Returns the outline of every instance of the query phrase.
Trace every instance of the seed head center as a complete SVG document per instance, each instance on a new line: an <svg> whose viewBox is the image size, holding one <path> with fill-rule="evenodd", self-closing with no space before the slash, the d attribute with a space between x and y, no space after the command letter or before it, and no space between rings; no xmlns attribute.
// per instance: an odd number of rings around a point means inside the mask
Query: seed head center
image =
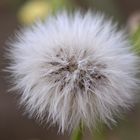
<svg viewBox="0 0 140 140"><path fill-rule="evenodd" d="M74 72L77 68L78 70L78 65L74 57L71 57L69 60L69 65L68 63L67 70L70 72Z"/></svg>
<svg viewBox="0 0 140 140"><path fill-rule="evenodd" d="M73 72L78 68L77 64L75 63L69 63L69 65L67 67L68 71Z"/></svg>

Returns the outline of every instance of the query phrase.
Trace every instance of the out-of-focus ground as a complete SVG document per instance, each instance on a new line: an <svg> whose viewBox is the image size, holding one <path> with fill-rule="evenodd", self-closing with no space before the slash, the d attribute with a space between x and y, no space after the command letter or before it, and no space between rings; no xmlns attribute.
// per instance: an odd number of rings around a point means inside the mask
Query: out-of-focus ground
<svg viewBox="0 0 140 140"><path fill-rule="evenodd" d="M6 44L5 44L8 38L13 36L13 33L17 28L19 24L16 17L16 12L10 9L4 5L0 4L0 140L68 140L69 138L67 134L63 135L58 135L57 130L57 128L43 128L43 126L39 126L35 121L30 119L26 116L23 116L23 111L18 108L17 99L17 97L12 94L7 93L8 87L8 80L4 77L8 75L6 73L1 70L7 65L7 61L3 58L4 52L5 47L6 49ZM107 140L140 140L140 105L137 105L127 116L127 117L123 119L125 120L118 123L118 127L116 127L111 130L106 130ZM131 13L137 9L138 11L140 8L140 1L138 0L118 0L118 4L123 17L127 19ZM88 133L85 137L85 140L89 140L88 137ZM3 0L0 2L1 4Z"/></svg>

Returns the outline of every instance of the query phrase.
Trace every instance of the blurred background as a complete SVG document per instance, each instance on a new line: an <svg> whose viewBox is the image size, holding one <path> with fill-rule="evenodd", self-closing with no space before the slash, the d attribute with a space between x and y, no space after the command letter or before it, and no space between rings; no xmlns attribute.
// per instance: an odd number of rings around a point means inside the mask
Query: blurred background
<svg viewBox="0 0 140 140"><path fill-rule="evenodd" d="M140 0L31 0L0 0L0 140L69 140L69 134L61 135L57 133L57 127L47 127L41 126L35 122L35 120L29 118L25 115L23 115L23 109L19 109L18 102L18 98L15 94L11 94L7 93L9 87L7 74L1 70L7 65L7 60L4 59L3 54L6 47L6 43L8 39L13 37L15 30L19 28L22 25L26 26L30 26L34 22L36 18L41 18L42 20L50 14L53 14L57 12L57 10L63 9L65 6L69 10L77 9L79 8L84 11L89 9L96 10L104 12L109 16L110 16L122 26L127 28L129 34L140 40L140 35L134 35L140 27ZM124 120L119 121L118 125L111 130L107 128L104 129L103 132L105 135L104 140L140 140L140 105L138 104L122 119ZM85 140L92 139L88 131L85 135Z"/></svg>

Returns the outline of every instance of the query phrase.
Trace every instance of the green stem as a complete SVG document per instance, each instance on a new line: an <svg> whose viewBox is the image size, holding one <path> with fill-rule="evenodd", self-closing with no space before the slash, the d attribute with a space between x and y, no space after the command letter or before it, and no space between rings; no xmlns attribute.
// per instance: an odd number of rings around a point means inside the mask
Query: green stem
<svg viewBox="0 0 140 140"><path fill-rule="evenodd" d="M94 130L93 131L93 135L92 133L93 136L93 140L106 140L107 138L107 133L106 128L104 124L98 124L98 129Z"/></svg>
<svg viewBox="0 0 140 140"><path fill-rule="evenodd" d="M83 134L83 125L80 123L79 127L74 130L71 137L71 140L82 140Z"/></svg>

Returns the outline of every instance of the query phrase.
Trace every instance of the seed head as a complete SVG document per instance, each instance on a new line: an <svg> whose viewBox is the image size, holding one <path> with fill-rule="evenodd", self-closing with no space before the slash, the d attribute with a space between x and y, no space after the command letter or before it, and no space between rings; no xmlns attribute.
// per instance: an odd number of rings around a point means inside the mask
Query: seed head
<svg viewBox="0 0 140 140"><path fill-rule="evenodd" d="M31 27L24 29L18 34L17 38L11 46L10 51L10 58L12 61L9 69L14 79L14 88L20 90L21 98L21 103L25 104L27 112L32 116L44 122L44 123L50 120L52 124L57 124L62 132L65 130L70 130L78 126L81 121L83 123L90 128L95 126L97 121L102 121L108 125L112 122L115 122L114 116L117 116L121 113L122 109L128 109L132 104L135 97L134 93L137 87L137 80L136 76L137 72L137 58L133 52L131 52L131 46L123 31L117 31L117 26L100 14L88 13L83 15L78 12L72 15L70 15L65 12L54 17L50 17L43 23L39 22Z"/></svg>

